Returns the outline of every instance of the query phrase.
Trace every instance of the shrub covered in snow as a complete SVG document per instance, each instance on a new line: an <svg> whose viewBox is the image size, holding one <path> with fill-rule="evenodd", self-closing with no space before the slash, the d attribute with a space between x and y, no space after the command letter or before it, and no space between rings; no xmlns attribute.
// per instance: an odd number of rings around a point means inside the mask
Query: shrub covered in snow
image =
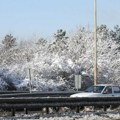
<svg viewBox="0 0 120 120"><path fill-rule="evenodd" d="M93 32L89 31L84 28L80 28L80 29L71 35L66 38L66 32L62 30L61 32L64 33L62 37L56 37L58 33L61 35L59 30L55 35L52 42L47 42L44 38L40 39L36 42L30 41L23 41L17 46L13 47L6 51L3 46L0 49L0 67L1 65L0 71L1 89L6 88L7 84L11 84L14 89L28 89L29 85L29 81L25 79L26 74L25 71L27 68L31 68L33 70L32 87L34 89L43 91L60 90L65 90L74 89L74 74L81 74L83 79L82 80L82 87L84 88L92 84L93 80ZM97 37L98 37L97 41L98 73L97 78L98 76L98 83L120 83L120 54L119 33L119 26L117 26L117 29L109 30L106 25L101 25L97 30Z"/></svg>

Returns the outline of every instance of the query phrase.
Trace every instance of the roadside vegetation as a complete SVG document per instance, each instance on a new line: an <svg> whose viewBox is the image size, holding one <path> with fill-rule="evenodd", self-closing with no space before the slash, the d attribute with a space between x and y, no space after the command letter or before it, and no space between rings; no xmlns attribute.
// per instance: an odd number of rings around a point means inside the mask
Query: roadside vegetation
<svg viewBox="0 0 120 120"><path fill-rule="evenodd" d="M51 42L49 39L39 38L38 40L24 41L18 42L15 36L10 35L6 35L2 41L1 39L0 50L0 90L17 90L21 89L23 90L27 90L29 86L29 80L26 79L26 69L31 68L33 72L34 78L32 81L32 88L38 90L44 91L61 90L67 90L74 89L74 74L82 74L82 89L86 88L93 83L93 32L83 27L72 33L68 35L66 31L61 29L57 30L57 32L53 35L53 39ZM113 30L109 29L106 25L102 25L97 28L97 33L98 41L97 39L98 65L98 83L116 83L120 84L120 28L117 24Z"/></svg>

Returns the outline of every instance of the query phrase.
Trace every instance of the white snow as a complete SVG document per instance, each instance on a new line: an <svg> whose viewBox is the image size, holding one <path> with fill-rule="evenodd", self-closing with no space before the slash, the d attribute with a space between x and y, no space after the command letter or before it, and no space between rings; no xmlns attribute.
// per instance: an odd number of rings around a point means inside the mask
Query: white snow
<svg viewBox="0 0 120 120"><path fill-rule="evenodd" d="M74 83L74 74L79 73L84 76L88 76L89 80L86 80L92 83L93 77L93 35L92 31L89 31L84 28L85 29L81 28L80 29L70 36L68 39L56 40L50 43L48 42L43 45L42 43L36 44L35 42L31 41L23 41L17 46L16 47L9 50L5 50L4 48L0 48L0 72L1 84L0 89L4 89L1 87L7 84L5 80L7 80L19 89L28 85L28 81L26 81L26 78L25 69L29 68L33 69L34 79L33 77L32 83L33 89L46 90L51 90L53 87L53 90L68 89L73 89ZM115 38L110 34L110 30L104 26L100 27L99 26L97 38L98 37L97 47L98 67L98 83L120 83L120 49L119 51L120 44L116 43ZM88 82L82 81L87 84Z"/></svg>
<svg viewBox="0 0 120 120"><path fill-rule="evenodd" d="M19 119L23 118L21 119L32 119L47 120L119 120L120 118L120 114L116 112L110 113L112 112L105 113L107 112L83 112L85 113L81 112L79 113L58 113L45 115L37 113L33 113L26 115L22 113L18 114L16 113L15 117L0 117L0 119L5 119L7 120L7 118L10 120L15 118Z"/></svg>
<svg viewBox="0 0 120 120"><path fill-rule="evenodd" d="M16 47L11 49L7 51L0 47L0 89L5 91L8 85L13 85L19 90L24 90L29 89L29 84L30 80L26 78L26 74L25 70L29 68L33 69L33 73L32 86L32 90L46 91L50 91L65 90L73 89L74 85L74 75L80 73L84 78L84 82L88 87L93 79L93 32L81 28L67 39L65 39L58 41L54 41L50 43L46 43L44 46L41 44L37 44L32 41L21 42L21 44ZM97 76L98 78L98 83L115 83L120 84L120 49L119 51L120 44L116 43L115 38L111 36L110 32L107 28L101 29L99 27L97 36L98 38L97 44L98 72ZM31 114L27 115L21 114L21 115L16 113L16 117L20 118L24 118L44 120L119 120L120 116L119 111L116 110L115 113L110 112L104 113L106 112L100 113L91 112L77 113L64 113L44 115L38 114ZM0 119L4 119L6 117L0 117Z"/></svg>

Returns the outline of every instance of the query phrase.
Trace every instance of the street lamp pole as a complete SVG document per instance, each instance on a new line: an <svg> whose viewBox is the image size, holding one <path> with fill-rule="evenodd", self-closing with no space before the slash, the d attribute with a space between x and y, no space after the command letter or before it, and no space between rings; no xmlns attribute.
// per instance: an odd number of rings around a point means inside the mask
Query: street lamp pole
<svg viewBox="0 0 120 120"><path fill-rule="evenodd" d="M94 85L98 84L97 83L97 32L96 27L97 29L97 13L96 0L94 0Z"/></svg>

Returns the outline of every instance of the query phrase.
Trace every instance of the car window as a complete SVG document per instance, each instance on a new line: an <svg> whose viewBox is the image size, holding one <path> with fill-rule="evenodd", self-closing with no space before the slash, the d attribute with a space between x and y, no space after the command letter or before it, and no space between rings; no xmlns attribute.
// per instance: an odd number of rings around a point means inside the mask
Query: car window
<svg viewBox="0 0 120 120"><path fill-rule="evenodd" d="M93 86L89 88L84 92L92 92L97 93L101 93L105 86Z"/></svg>
<svg viewBox="0 0 120 120"><path fill-rule="evenodd" d="M114 86L113 88L113 92L116 93L120 93L120 87L118 86Z"/></svg>
<svg viewBox="0 0 120 120"><path fill-rule="evenodd" d="M107 86L104 91L103 93L106 94L112 94L112 87L111 86Z"/></svg>

